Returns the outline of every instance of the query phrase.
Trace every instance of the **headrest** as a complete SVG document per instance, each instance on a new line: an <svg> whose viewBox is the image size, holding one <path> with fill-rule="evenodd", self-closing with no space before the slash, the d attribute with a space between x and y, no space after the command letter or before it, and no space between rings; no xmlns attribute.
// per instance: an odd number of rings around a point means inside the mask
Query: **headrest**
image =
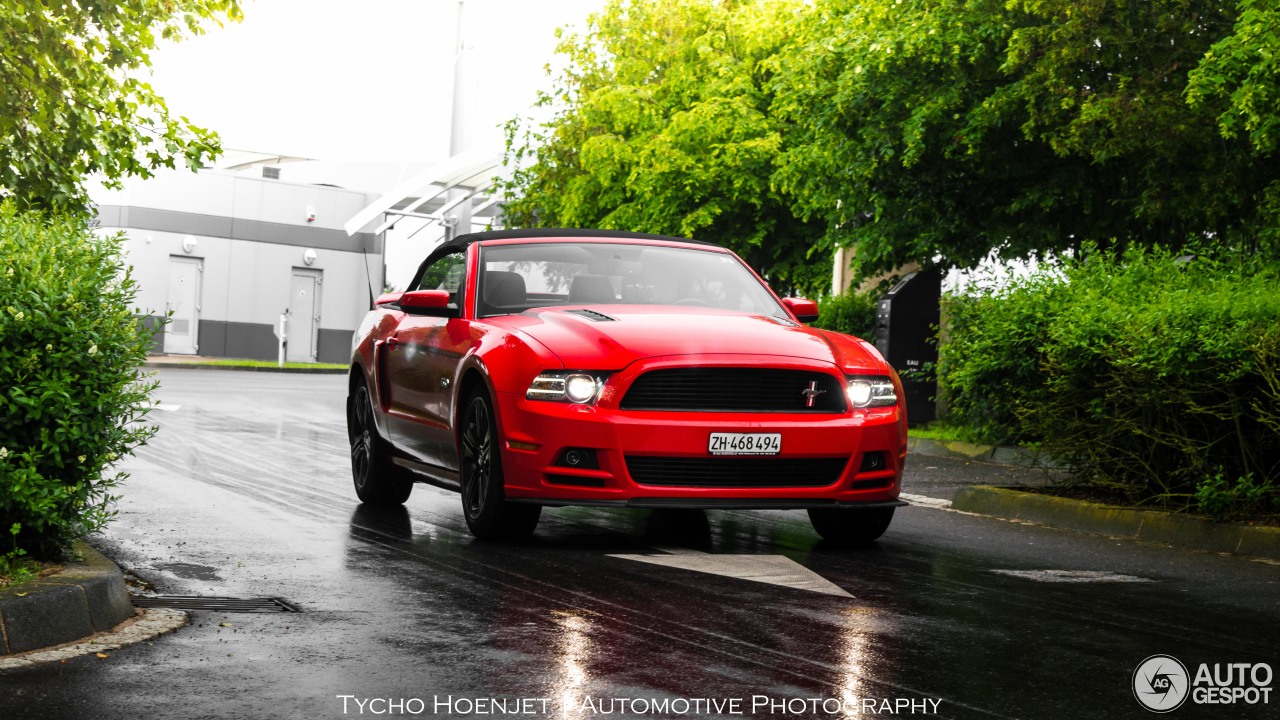
<svg viewBox="0 0 1280 720"><path fill-rule="evenodd" d="M606 275L576 275L572 280L568 296L568 303L616 303L617 299L612 283Z"/></svg>
<svg viewBox="0 0 1280 720"><path fill-rule="evenodd" d="M525 310L526 300L526 285L523 277L518 273L506 271L485 271L480 285L484 288L483 301L488 308L495 310L519 312Z"/></svg>

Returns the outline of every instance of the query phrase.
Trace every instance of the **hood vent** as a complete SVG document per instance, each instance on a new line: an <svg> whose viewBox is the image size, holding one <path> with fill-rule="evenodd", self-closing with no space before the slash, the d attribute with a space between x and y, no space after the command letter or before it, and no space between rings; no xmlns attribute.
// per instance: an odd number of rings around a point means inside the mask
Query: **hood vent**
<svg viewBox="0 0 1280 720"><path fill-rule="evenodd" d="M617 321L617 319L602 313L588 309L575 309L564 311L567 313L578 315L586 318L595 322L610 322Z"/></svg>

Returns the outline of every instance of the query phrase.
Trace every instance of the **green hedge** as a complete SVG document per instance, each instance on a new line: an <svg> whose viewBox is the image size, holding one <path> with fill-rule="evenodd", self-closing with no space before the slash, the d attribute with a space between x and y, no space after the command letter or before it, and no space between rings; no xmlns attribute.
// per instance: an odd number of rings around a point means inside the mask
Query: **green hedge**
<svg viewBox="0 0 1280 720"><path fill-rule="evenodd" d="M1133 251L1121 258L1095 252L1038 272L1003 289L947 298L948 343L941 350L939 374L948 399L950 418L987 442L1034 442L1073 467L1074 478L1120 492L1130 500L1221 515L1280 512L1280 267L1255 260L1218 260L1204 256L1182 263L1168 253Z"/></svg>
<svg viewBox="0 0 1280 720"><path fill-rule="evenodd" d="M874 343L874 330L877 298L873 295L850 292L845 294L825 297L819 301L819 319L811 324L814 327L852 335Z"/></svg>
<svg viewBox="0 0 1280 720"><path fill-rule="evenodd" d="M152 336L136 322L131 309L137 286L123 266L120 237L95 234L82 220L17 212L11 202L0 204L0 552L0 572L24 555L40 558L56 557L74 539L99 528L113 515L111 491L124 476L112 469L116 462L149 437L154 429L139 422L154 384L143 379L139 373Z"/></svg>

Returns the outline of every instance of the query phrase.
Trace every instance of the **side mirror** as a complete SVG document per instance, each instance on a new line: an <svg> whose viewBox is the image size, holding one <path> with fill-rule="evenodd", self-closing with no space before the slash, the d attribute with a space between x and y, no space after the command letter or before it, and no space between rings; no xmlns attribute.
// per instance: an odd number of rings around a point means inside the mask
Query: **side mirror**
<svg viewBox="0 0 1280 720"><path fill-rule="evenodd" d="M783 298L782 302L801 323L808 323L817 320L819 316L819 308L817 303L811 300L800 298Z"/></svg>
<svg viewBox="0 0 1280 720"><path fill-rule="evenodd" d="M403 293L399 299L399 305L401 310L408 314L441 317L454 317L457 313L456 309L448 307L452 296L450 292L443 290L417 290Z"/></svg>

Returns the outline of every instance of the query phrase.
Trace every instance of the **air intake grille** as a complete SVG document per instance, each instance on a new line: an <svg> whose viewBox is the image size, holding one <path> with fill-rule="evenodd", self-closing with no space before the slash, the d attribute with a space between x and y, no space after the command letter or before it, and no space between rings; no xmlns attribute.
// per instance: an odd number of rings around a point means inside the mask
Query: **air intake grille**
<svg viewBox="0 0 1280 720"><path fill-rule="evenodd" d="M848 461L848 457L819 458L696 458L641 456L627 456L626 461L629 473L635 482L642 485L670 487L730 487L753 488L784 487L821 487L828 486L838 481Z"/></svg>
<svg viewBox="0 0 1280 720"><path fill-rule="evenodd" d="M631 386L620 405L625 410L752 412L839 413L845 410L845 393L840 381L833 376L811 371L745 368L677 368L651 371L640 376Z"/></svg>

